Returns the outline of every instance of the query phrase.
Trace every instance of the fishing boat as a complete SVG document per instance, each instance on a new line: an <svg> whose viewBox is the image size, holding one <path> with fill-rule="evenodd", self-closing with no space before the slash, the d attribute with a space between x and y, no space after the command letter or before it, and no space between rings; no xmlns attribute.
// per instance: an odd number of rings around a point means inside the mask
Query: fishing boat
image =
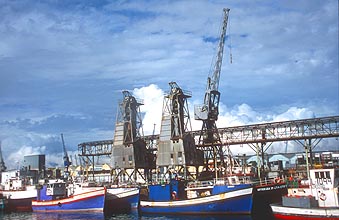
<svg viewBox="0 0 339 220"><path fill-rule="evenodd" d="M308 180L300 181L300 184L296 187L288 189L288 195L282 197L282 204L271 204L273 214L276 219L292 219L305 220L307 219L316 220L320 219L339 220L339 199L338 195L339 173L339 168L329 168L327 169L311 169Z"/></svg>
<svg viewBox="0 0 339 220"><path fill-rule="evenodd" d="M138 210L139 202L140 191L138 187L131 187L111 186L113 187L107 188L105 203L104 209L105 213L127 213L132 211L136 211Z"/></svg>
<svg viewBox="0 0 339 220"><path fill-rule="evenodd" d="M124 213L129 213L132 211L137 211L139 204L139 198L140 192L139 188L136 184L132 184L120 184L118 185L114 184L105 186L106 188L106 192L104 205L104 209L105 215ZM91 181L85 181L82 179L77 179L76 181L69 185L74 193L79 193L83 192L87 190L91 190L94 188L98 188L98 183Z"/></svg>
<svg viewBox="0 0 339 220"><path fill-rule="evenodd" d="M106 188L102 187L74 187L74 185L69 185L65 182L61 180L56 180L44 185L39 189L37 199L32 201L32 208L34 212L103 212L106 192Z"/></svg>
<svg viewBox="0 0 339 220"><path fill-rule="evenodd" d="M32 204L31 206L32 200L33 200L37 198L37 190L35 185L31 184L30 180L26 178L16 177L15 177L7 179L4 184L0 190L0 194L6 203L6 208L5 206L6 211L32 211Z"/></svg>
<svg viewBox="0 0 339 220"><path fill-rule="evenodd" d="M232 171L234 172L229 171L229 178L234 178L237 184L242 183L253 184L253 201L252 212L251 214L259 219L268 219L272 218L272 213L271 209L270 204L275 203L281 203L282 199L282 196L287 195L287 185L285 181L278 172L274 171L270 174L270 170L267 174L260 178L260 176L256 173L251 170L251 167L247 167L247 165L240 166L238 162L234 158L230 157L232 164Z"/></svg>
<svg viewBox="0 0 339 220"><path fill-rule="evenodd" d="M149 185L149 199L140 201L140 210L141 214L194 214L192 215L201 214L211 215L218 214L250 214L252 207L252 192L253 188L251 184L234 184L226 183L227 180L221 180L198 182L191 183L185 186L185 181L175 179L171 179L169 183Z"/></svg>
<svg viewBox="0 0 339 220"><path fill-rule="evenodd" d="M284 181L278 182L270 180L266 180L266 181L253 182L253 203L252 214L256 216L272 216L272 212L270 206L270 204L275 203L279 203L282 201L282 197L287 194L287 186L285 182Z"/></svg>

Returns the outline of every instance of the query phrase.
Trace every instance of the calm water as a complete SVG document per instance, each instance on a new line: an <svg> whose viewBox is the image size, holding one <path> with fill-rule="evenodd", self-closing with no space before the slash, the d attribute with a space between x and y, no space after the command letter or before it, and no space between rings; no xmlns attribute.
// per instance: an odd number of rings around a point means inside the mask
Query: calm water
<svg viewBox="0 0 339 220"><path fill-rule="evenodd" d="M245 215L230 216L226 215L222 216L152 216L139 216L137 213L133 214L120 214L109 216L105 216L101 213L90 213L80 214L76 213L72 214L45 213L20 212L6 213L0 213L0 219L7 220L130 220L128 219L137 220L151 220L155 219L160 220L164 220L168 219L173 220L198 220L202 219L209 220L219 220L223 219L228 220L273 220L273 218L265 216L266 217L253 217Z"/></svg>

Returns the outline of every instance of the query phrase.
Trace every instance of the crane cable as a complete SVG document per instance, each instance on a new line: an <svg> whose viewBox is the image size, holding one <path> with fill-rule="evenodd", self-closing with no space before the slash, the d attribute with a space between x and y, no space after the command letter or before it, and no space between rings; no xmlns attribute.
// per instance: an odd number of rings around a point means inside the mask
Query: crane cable
<svg viewBox="0 0 339 220"><path fill-rule="evenodd" d="M230 47L229 45L230 51L230 61L231 65L233 61L232 60L232 45L231 30L231 24L229 16L228 19L228 31L229 35L228 33L230 41Z"/></svg>

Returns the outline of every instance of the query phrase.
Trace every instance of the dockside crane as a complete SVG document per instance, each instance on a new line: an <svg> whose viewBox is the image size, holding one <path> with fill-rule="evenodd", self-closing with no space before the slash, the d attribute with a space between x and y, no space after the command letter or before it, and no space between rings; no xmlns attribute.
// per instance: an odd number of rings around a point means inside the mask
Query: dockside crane
<svg viewBox="0 0 339 220"><path fill-rule="evenodd" d="M178 175L186 179L187 179L189 173L188 170L189 167L197 167L203 164L204 160L202 151L197 149L196 148L194 139L190 132L192 131L191 123L188 106L188 100L193 94L189 91L185 91L175 82L169 82L170 90L164 96L161 123L156 159L157 173L157 178L166 179L167 174L173 177L173 175Z"/></svg>
<svg viewBox="0 0 339 220"><path fill-rule="evenodd" d="M128 183L136 183L140 176L146 183L150 178L151 170L155 169L155 156L147 144L144 138L142 123L142 119L140 110L140 106L143 105L143 101L134 97L129 91L122 91L123 95L123 99L119 104L119 108L117 114L111 157L113 182Z"/></svg>
<svg viewBox="0 0 339 220"><path fill-rule="evenodd" d="M63 135L61 132L61 136L63 148L64 156L63 155L64 166L65 170L63 171L65 172L64 177L67 178L68 178L69 173L68 169L71 164L66 148L64 141Z"/></svg>
<svg viewBox="0 0 339 220"><path fill-rule="evenodd" d="M230 9L224 7L223 12L223 19L221 33L219 41L217 54L215 63L213 69L207 79L207 85L205 93L203 105L195 106L195 120L202 120L202 127L199 139L199 146L209 149L208 152L213 155L206 156L210 158L213 157L216 161L216 155L219 154L219 157L222 164L224 163L224 158L222 150L220 137L217 129L216 122L218 118L219 112L219 107L220 93L218 89L222 64L227 25L228 21L229 13Z"/></svg>

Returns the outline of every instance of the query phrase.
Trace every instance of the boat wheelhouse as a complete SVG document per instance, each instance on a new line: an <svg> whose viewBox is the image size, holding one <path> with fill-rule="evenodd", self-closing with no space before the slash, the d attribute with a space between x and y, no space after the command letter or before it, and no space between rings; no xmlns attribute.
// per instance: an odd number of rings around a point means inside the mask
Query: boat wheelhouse
<svg viewBox="0 0 339 220"><path fill-rule="evenodd" d="M339 168L330 168L328 169L310 169L310 178L307 180L301 181L299 187L288 189L288 195L283 197L282 198L282 204L270 204L275 218L280 219L339 219L339 197L338 193L339 179Z"/></svg>

